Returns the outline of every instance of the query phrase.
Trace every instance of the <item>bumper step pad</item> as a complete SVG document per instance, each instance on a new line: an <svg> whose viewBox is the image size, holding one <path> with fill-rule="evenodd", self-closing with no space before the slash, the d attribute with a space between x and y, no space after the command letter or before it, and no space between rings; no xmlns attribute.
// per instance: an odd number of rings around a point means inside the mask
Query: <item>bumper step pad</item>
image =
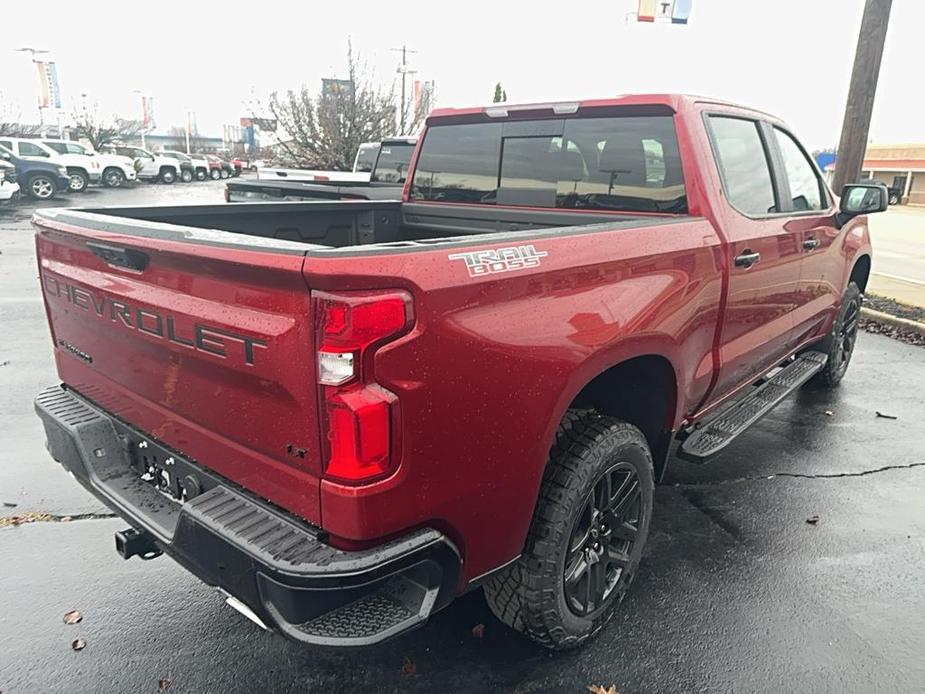
<svg viewBox="0 0 925 694"><path fill-rule="evenodd" d="M126 540L140 534L148 537L147 554L163 551L210 585L217 587L253 614L260 622L300 642L336 646L364 646L382 641L424 623L430 615L450 602L457 590L462 561L454 545L436 529L423 527L373 547L347 551L330 545L326 532L256 497L113 416L97 404L68 389L54 385L38 395L34 405L45 427L49 452L92 493L130 523L134 530L122 533L123 556L131 556ZM148 453L175 458L174 465L196 475L205 490L186 501L170 499L143 478L131 456L142 440Z"/></svg>
<svg viewBox="0 0 925 694"><path fill-rule="evenodd" d="M722 451L738 436L768 413L785 398L805 383L825 366L828 356L820 352L812 351L802 354L767 380L756 386L747 394L693 431L679 448L678 455L688 461L698 463L705 462Z"/></svg>

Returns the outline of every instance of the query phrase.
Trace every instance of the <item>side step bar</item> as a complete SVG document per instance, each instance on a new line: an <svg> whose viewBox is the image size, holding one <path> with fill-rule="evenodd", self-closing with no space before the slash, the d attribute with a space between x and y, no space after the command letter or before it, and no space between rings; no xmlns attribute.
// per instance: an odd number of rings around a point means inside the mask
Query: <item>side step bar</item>
<svg viewBox="0 0 925 694"><path fill-rule="evenodd" d="M804 353L767 380L752 389L750 393L702 424L689 435L678 450L678 456L693 463L702 463L721 452L737 437L823 368L827 361L827 355L815 350Z"/></svg>

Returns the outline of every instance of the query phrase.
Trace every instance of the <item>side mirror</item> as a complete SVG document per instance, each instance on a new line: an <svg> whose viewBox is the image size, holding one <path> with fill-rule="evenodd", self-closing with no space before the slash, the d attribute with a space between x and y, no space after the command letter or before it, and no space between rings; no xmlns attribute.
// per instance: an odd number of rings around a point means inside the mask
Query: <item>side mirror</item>
<svg viewBox="0 0 925 694"><path fill-rule="evenodd" d="M844 186L840 200L840 210L837 216L839 227L852 218L861 215L887 211L889 196L885 185L877 183L858 183L856 184L848 184Z"/></svg>
<svg viewBox="0 0 925 694"><path fill-rule="evenodd" d="M2 152L1 154L0 152L0 158L9 161L11 160L11 156L10 153L6 152Z"/></svg>

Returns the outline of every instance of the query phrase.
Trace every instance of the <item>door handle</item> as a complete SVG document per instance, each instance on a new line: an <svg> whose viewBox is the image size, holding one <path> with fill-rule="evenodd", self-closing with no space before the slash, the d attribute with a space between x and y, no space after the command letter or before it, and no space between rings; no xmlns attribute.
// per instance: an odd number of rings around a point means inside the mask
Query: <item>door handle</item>
<svg viewBox="0 0 925 694"><path fill-rule="evenodd" d="M813 238L809 238L804 240L802 245L805 250L813 250L819 247L821 243L818 239Z"/></svg>
<svg viewBox="0 0 925 694"><path fill-rule="evenodd" d="M748 268L760 261L760 253L747 250L735 258L734 261L736 267Z"/></svg>

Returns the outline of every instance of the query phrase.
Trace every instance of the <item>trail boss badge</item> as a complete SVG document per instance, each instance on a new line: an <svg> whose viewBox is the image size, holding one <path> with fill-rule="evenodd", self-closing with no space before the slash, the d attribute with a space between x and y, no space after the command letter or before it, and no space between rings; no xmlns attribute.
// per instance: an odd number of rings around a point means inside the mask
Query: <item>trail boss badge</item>
<svg viewBox="0 0 925 694"><path fill-rule="evenodd" d="M476 277L486 275L538 267L542 258L548 256L548 252L536 250L533 244L452 254L447 255L449 260L464 260L470 277Z"/></svg>

